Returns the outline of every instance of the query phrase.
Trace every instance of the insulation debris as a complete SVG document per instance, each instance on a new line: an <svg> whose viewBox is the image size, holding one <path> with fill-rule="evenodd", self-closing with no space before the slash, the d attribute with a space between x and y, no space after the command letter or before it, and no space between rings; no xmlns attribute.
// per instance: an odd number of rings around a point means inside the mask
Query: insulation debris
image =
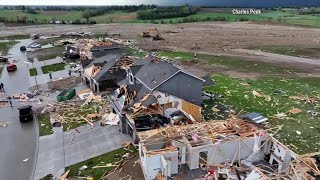
<svg viewBox="0 0 320 180"><path fill-rule="evenodd" d="M288 111L288 112L292 114L296 114L302 112L302 110L298 108L294 108Z"/></svg>

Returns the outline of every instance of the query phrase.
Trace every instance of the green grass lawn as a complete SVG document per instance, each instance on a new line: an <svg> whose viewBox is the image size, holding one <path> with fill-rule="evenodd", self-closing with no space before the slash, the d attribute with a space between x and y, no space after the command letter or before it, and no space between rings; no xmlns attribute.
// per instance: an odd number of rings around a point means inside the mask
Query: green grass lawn
<svg viewBox="0 0 320 180"><path fill-rule="evenodd" d="M2 72L4 68L3 66L0 66L0 79L2 75Z"/></svg>
<svg viewBox="0 0 320 180"><path fill-rule="evenodd" d="M134 147L130 147L129 150L122 148L118 149L102 155L95 157L68 167L66 167L66 171L70 170L69 177L75 176L73 177L79 176L78 174L80 167L86 165L88 168L82 171L80 176L85 177L93 177L93 179L100 179L103 174L107 174L115 168L116 167L111 167L97 168L93 169L94 166L104 166L109 163L115 164L122 159L122 156L127 153L128 153L132 154L130 156L136 153L137 151Z"/></svg>
<svg viewBox="0 0 320 180"><path fill-rule="evenodd" d="M287 55L301 57L320 57L320 48L300 48L292 46L291 47L287 46L271 45L264 45L266 46L257 47L253 47L249 49L254 49L272 53Z"/></svg>
<svg viewBox="0 0 320 180"><path fill-rule="evenodd" d="M87 105L86 106L82 106L74 110L66 110L62 112L58 113L62 116L70 119L74 118L78 120L74 121L68 122L63 123L63 130L65 131L76 128L83 125L87 124L87 120L86 122L82 117L86 117L87 114L99 113L99 109L97 106L93 106ZM98 119L94 119L94 121L96 120Z"/></svg>
<svg viewBox="0 0 320 180"><path fill-rule="evenodd" d="M194 57L193 53L188 52L174 51L160 51L156 53L157 55L163 57L161 56L166 57L170 59L179 59L187 61L190 61L194 59Z"/></svg>
<svg viewBox="0 0 320 180"><path fill-rule="evenodd" d="M2 53L0 53L3 57L3 55L7 55L8 52L11 47L17 43L16 41L11 41L7 42L0 42L0 52Z"/></svg>
<svg viewBox="0 0 320 180"><path fill-rule="evenodd" d="M58 63L56 64L49 65L45 66L42 66L41 68L43 72L43 74L46 74L52 72L60 71L65 69L66 64L62 63Z"/></svg>
<svg viewBox="0 0 320 180"><path fill-rule="evenodd" d="M39 130L39 136L43 136L53 134L53 132L52 127L50 122L50 118L49 114L40 114L39 116L38 114Z"/></svg>
<svg viewBox="0 0 320 180"><path fill-rule="evenodd" d="M60 57L61 56L61 52L56 53L42 55L38 55L37 57L38 61L43 61L56 58L56 57Z"/></svg>
<svg viewBox="0 0 320 180"><path fill-rule="evenodd" d="M124 49L126 53L130 56L133 56L138 58L142 58L146 56L148 54L145 52L141 51L137 49L134 49L129 47L125 47Z"/></svg>
<svg viewBox="0 0 320 180"><path fill-rule="evenodd" d="M14 35L8 36L0 37L0 40L16 40L25 39L29 39L30 37L30 35L24 34L17 34L19 35Z"/></svg>
<svg viewBox="0 0 320 180"><path fill-rule="evenodd" d="M204 60L210 64L216 64L225 66L239 70L244 71L262 73L267 73L265 74L272 73L278 73L282 74L285 73L289 73L292 71L296 72L300 72L301 70L296 69L288 67L280 67L272 65L267 63L254 61L249 61L245 59L237 57L227 56L217 56L213 55L199 54L198 57L200 60Z"/></svg>
<svg viewBox="0 0 320 180"><path fill-rule="evenodd" d="M38 75L37 72L36 68L31 68L33 69L29 69L29 72L30 76L34 76Z"/></svg>
<svg viewBox="0 0 320 180"><path fill-rule="evenodd" d="M219 98L215 101L208 100L203 103L203 114L205 119L215 119L214 113L211 109L213 104L220 103L232 108L237 112L243 111L246 112L258 112L269 118L268 121L271 127L274 127L283 125L282 129L274 136L292 148L296 153L304 154L319 151L320 149L320 117L314 117L306 111L313 110L320 111L320 105L313 105L289 98L289 96L302 96L304 95L316 97L320 97L320 88L319 79L313 78L292 79L270 78L261 78L255 81L234 79L224 75L213 75L216 85L212 88L206 86L205 91L213 91L223 95L223 98ZM270 101L262 97L254 97L252 93L253 90L271 97ZM287 111L293 108L300 108L303 112L291 116ZM288 117L285 119L279 119L273 116L279 113L286 113ZM242 85L239 83L249 83L249 86ZM282 90L282 94L276 93Z"/></svg>

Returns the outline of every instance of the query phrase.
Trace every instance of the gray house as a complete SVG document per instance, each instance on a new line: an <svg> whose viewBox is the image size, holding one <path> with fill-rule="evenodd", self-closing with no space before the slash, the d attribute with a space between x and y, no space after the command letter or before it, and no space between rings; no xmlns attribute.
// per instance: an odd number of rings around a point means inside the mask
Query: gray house
<svg viewBox="0 0 320 180"><path fill-rule="evenodd" d="M122 61L123 55L119 54L109 54L104 56L103 56L94 60L90 64L85 67L83 73L85 81L93 91L98 93L101 91L106 90L106 88L113 87L117 88L118 86L118 82L126 79L126 70L123 69L119 67L114 67L116 66Z"/></svg>
<svg viewBox="0 0 320 180"><path fill-rule="evenodd" d="M165 61L159 60L150 56L145 59L140 60L133 64L127 71L127 84L120 85L120 87L109 97L115 112L120 116L120 130L124 133L129 133L136 141L136 132L152 129L174 123L192 123L197 121L201 122L201 110L202 88L205 80L188 73ZM181 119L176 120L172 120L173 116L177 117L177 113Z"/></svg>

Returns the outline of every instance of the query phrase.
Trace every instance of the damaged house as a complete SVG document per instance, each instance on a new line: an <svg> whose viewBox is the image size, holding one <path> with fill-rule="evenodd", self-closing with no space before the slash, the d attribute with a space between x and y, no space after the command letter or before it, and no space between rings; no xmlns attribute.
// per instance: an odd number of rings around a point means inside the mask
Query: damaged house
<svg viewBox="0 0 320 180"><path fill-rule="evenodd" d="M126 78L127 76L127 69L128 69L130 65L134 63L133 59L127 57L120 54L109 54L104 56L103 56L94 60L88 65L85 67L83 73L85 82L94 92L99 93L102 91L107 91L105 90L111 89L112 90L117 88L122 84L126 84L127 80Z"/></svg>
<svg viewBox="0 0 320 180"><path fill-rule="evenodd" d="M110 96L110 100L115 112L120 116L120 130L124 133L128 133L133 137L134 141L138 141L135 134L140 131L144 131L161 127L171 124L189 124L201 121L201 99L204 80L188 73L167 62L151 56L145 58L147 59L140 60L133 64L127 71L127 85L122 85Z"/></svg>
<svg viewBox="0 0 320 180"><path fill-rule="evenodd" d="M230 119L221 121L213 120L206 122L181 126L173 126L141 132L138 132L139 141L139 155L141 163L141 167L146 180L175 178L180 179L196 179L200 180L211 179L250 180L263 180L278 179L303 180L301 179L315 180L320 178L320 157L319 153L303 156L299 156L292 151L287 147L268 134L266 130L261 129L250 123L239 119Z"/></svg>
<svg viewBox="0 0 320 180"><path fill-rule="evenodd" d="M81 48L81 54L80 52L81 59L81 63L83 68L89 65L95 59L102 57L109 54L122 54L123 50L121 49L120 45L112 42L97 42L93 43L90 43L85 46Z"/></svg>

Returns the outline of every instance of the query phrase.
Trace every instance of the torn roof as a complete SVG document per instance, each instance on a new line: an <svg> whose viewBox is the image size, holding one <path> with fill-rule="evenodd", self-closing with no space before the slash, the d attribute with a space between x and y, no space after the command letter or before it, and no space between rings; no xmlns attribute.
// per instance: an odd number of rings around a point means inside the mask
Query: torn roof
<svg viewBox="0 0 320 180"><path fill-rule="evenodd" d="M91 49L91 51L99 51L103 50L116 49L120 48L120 45L112 42L98 42L94 43Z"/></svg>
<svg viewBox="0 0 320 180"><path fill-rule="evenodd" d="M238 139L240 137L250 137L262 130L255 125L245 121L238 119L230 119L228 120L212 120L205 122L180 126L173 126L157 129L142 132L138 132L137 134L141 142L147 141L149 139L159 135L168 139L180 139L183 137L189 137L195 134L201 139L208 140L212 142L210 143L215 143L219 141L226 140Z"/></svg>
<svg viewBox="0 0 320 180"><path fill-rule="evenodd" d="M92 61L88 66L94 64L92 65L99 66L104 66L106 64L111 62L111 63L115 61L116 60L122 56L118 54L108 54L104 56L103 56Z"/></svg>
<svg viewBox="0 0 320 180"><path fill-rule="evenodd" d="M132 92L136 91L136 96L133 101L133 103L139 102L143 97L146 94L152 92L149 89L142 84L132 84L134 85L129 85L127 86L128 92Z"/></svg>
<svg viewBox="0 0 320 180"><path fill-rule="evenodd" d="M94 77L95 80L98 81L99 81L101 77L102 78L104 74L108 72L110 69L111 68L116 64L117 60L121 58L123 56L119 54L111 54L104 56L95 60L92 62L93 64L98 63L103 63L103 67L102 65L101 69Z"/></svg>

